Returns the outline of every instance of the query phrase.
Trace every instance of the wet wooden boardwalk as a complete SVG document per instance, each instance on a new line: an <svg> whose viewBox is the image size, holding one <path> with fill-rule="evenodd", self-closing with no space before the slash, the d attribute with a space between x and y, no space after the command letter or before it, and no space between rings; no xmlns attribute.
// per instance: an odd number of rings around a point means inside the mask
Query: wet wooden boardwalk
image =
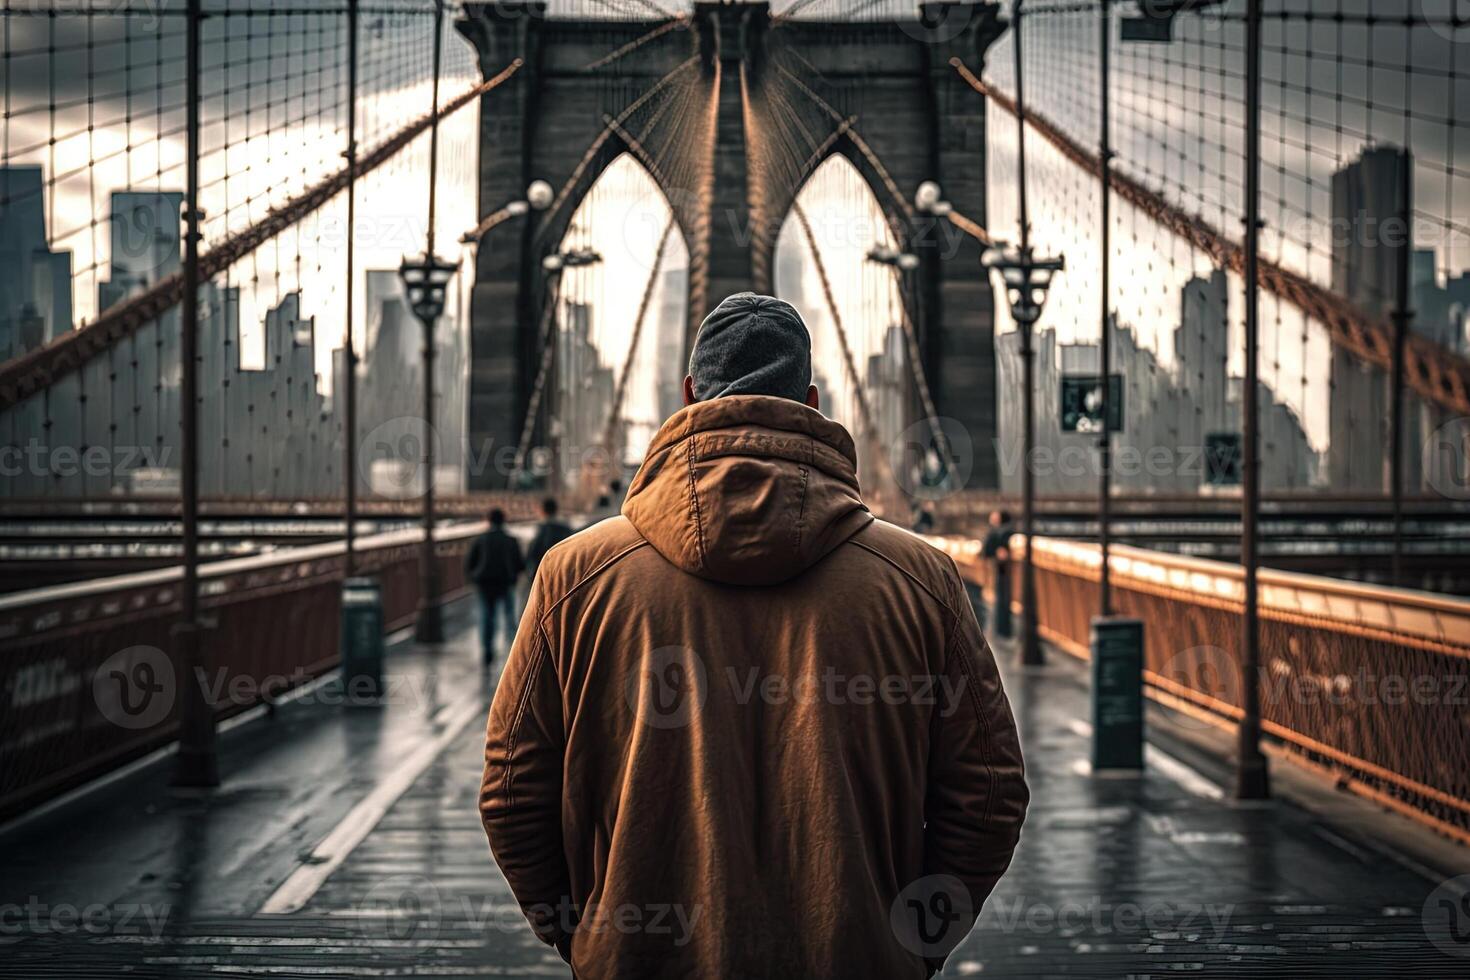
<svg viewBox="0 0 1470 980"><path fill-rule="evenodd" d="M399 647L392 667L415 692L378 711L309 704L227 735L224 787L208 796L171 793L164 773L142 773L0 840L0 977L569 977L559 958L532 938L489 855L475 812L483 705L493 679L482 685L462 612L455 641L439 654ZM1012 696L1025 731L1034 802L1021 851L975 931L950 960L944 976L1470 977L1470 944L1426 932L1425 906L1446 870L1410 869L1356 827L1331 826L1292 804L1237 807L1219 798L1223 770L1177 746L1141 779L1098 779L1087 773L1086 697L1079 672L1062 664L1032 674L1009 670ZM322 856L323 842L342 838L362 803L397 778L407 786L344 853ZM261 912L305 879L297 911ZM403 773L418 752L431 756L420 771Z"/></svg>

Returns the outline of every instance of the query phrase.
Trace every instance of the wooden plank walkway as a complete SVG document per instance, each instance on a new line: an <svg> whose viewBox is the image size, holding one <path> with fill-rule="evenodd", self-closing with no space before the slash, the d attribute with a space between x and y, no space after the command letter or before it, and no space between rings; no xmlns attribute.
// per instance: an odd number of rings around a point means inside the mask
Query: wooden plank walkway
<svg viewBox="0 0 1470 980"><path fill-rule="evenodd" d="M213 798L178 797L149 783L125 790L154 811L163 840L134 865L126 882L104 873L118 840L137 847L136 829L97 813L67 816L94 836L84 848L74 827L48 852L44 827L0 842L0 977L99 977L570 977L557 955L534 940L491 859L474 809L482 756L478 709L295 913L264 915L259 910L332 830L317 820L306 839L288 829L302 820L297 787L239 760L277 751L266 734L237 749L234 774ZM1470 977L1470 941L1459 948L1441 932L1431 943L1424 914L1437 882L1385 857L1375 842L1323 824L1292 805L1233 806L1210 791L1223 775L1190 756L1153 769L1142 779L1099 779L1087 773L1086 695L1075 670L1057 665L1038 672L1009 671L1013 702L1022 721L1035 800L1022 849L976 930L951 959L944 976L1111 977L1192 974L1210 977ZM404 652L404 666L436 678L438 695L428 704L384 709L418 713L412 723L370 725L332 708L293 737L304 746L349 743L344 758L371 759L381 772L360 774L328 797L339 821L417 747L445 733L432 722L450 717L457 697L486 698L466 682L475 651L462 629L447 651L426 657ZM242 808L267 836L242 849L220 844L242 830ZM313 813L327 806L320 794L305 796ZM86 906L96 904L96 930L85 924Z"/></svg>

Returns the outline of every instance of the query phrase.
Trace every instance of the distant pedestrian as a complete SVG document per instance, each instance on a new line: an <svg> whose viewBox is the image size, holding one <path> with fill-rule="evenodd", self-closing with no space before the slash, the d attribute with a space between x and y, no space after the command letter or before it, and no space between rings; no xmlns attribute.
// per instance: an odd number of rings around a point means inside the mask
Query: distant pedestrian
<svg viewBox="0 0 1470 980"><path fill-rule="evenodd" d="M525 567L519 543L505 529L505 513L497 507L488 514L490 528L473 543L465 561L467 579L477 588L480 597L482 658L486 667L493 662L498 621L503 616L506 634L513 635L516 627L515 585Z"/></svg>
<svg viewBox="0 0 1470 980"><path fill-rule="evenodd" d="M553 497L546 497L541 504L542 518L535 535L527 550L526 559L528 577L533 581L537 570L545 555L552 547L571 536L573 532L569 525L558 518L558 501Z"/></svg>
<svg viewBox="0 0 1470 980"><path fill-rule="evenodd" d="M604 493L599 495L594 509L584 525L584 529L592 526L611 517L617 516L617 512L614 508L609 494Z"/></svg>
<svg viewBox="0 0 1470 980"><path fill-rule="evenodd" d="M997 509L989 514L988 529L982 541L981 557L990 560L992 569L992 588L994 600L991 624L995 635L1004 638L1012 637L1011 598L1011 585L1009 573L1010 540L1014 532L1012 517L1008 511Z"/></svg>
<svg viewBox="0 0 1470 980"><path fill-rule="evenodd" d="M913 510L912 529L917 534L929 534L933 532L935 521L932 511L918 503Z"/></svg>

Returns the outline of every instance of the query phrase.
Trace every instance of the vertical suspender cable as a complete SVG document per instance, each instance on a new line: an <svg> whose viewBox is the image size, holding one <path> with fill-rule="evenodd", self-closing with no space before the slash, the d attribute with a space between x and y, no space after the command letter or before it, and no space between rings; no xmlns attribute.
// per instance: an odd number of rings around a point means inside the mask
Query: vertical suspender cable
<svg viewBox="0 0 1470 980"><path fill-rule="evenodd" d="M199 204L200 54L201 0L188 0L186 11L186 191L184 221L184 258L180 326L181 508L183 567L180 621L174 631L182 691L180 744L174 776L174 785L198 787L218 786L214 715L202 679L198 576L199 437L198 428L198 319L200 212Z"/></svg>
<svg viewBox="0 0 1470 980"><path fill-rule="evenodd" d="M422 469L424 482L422 519L424 536L421 548L421 588L415 634L420 643L443 643L442 613L438 605L438 571L434 537L436 464L434 419L435 317L427 316L423 318L423 426ZM433 71L429 157L429 176L425 265L432 266L435 260L435 233L440 81L442 65L443 1L436 0L433 34Z"/></svg>
<svg viewBox="0 0 1470 980"><path fill-rule="evenodd" d="M1244 292L1245 374L1243 390L1243 472L1241 557L1244 583L1243 640L1240 666L1243 715L1239 724L1235 796L1240 799L1264 799L1270 794L1267 764L1260 748L1260 633L1257 570L1258 518L1260 486L1258 411L1259 405L1258 340L1260 193L1262 0L1248 0L1246 18L1246 135Z"/></svg>
<svg viewBox="0 0 1470 980"><path fill-rule="evenodd" d="M347 19L348 43L347 90L346 100L347 124L346 158L348 169L346 184L346 218L347 230L345 248L346 279L344 357L343 427L344 431L344 516L345 572L350 578L355 572L355 525L357 510L357 358L354 339L355 221L355 185L357 161L356 113L358 57L358 0L348 0Z"/></svg>
<svg viewBox="0 0 1470 980"><path fill-rule="evenodd" d="M1391 583L1402 588L1405 584L1403 561L1403 501L1405 485L1404 458L1405 357L1412 311L1410 307L1410 280L1413 245L1412 230L1412 177L1413 155L1406 145L1399 157L1399 177L1396 190L1398 219L1403 240L1399 245L1395 265L1395 303L1392 315L1393 341L1391 360L1391 399L1390 466L1392 517Z"/></svg>
<svg viewBox="0 0 1470 980"><path fill-rule="evenodd" d="M1110 560L1111 529L1110 525L1111 495L1111 375L1112 367L1110 293L1110 214L1111 178L1110 79L1111 10L1109 0L1099 0L1100 27L1099 31L1100 213L1100 255L1101 311L1099 361L1102 426L1099 442L1099 482L1098 515L1101 565L1100 574L1099 614L1104 617L1112 615Z"/></svg>
<svg viewBox="0 0 1470 980"><path fill-rule="evenodd" d="M1044 660L1039 637L1034 558L1034 513L1035 491L1033 464L1035 445L1035 353L1033 343L1033 323L1016 323L1021 333L1021 352L1023 375L1022 532L1026 542L1022 574L1022 600L1023 608L1021 660L1028 665L1040 665ZM1013 0L1011 28L1013 35L1019 200L1020 251L1024 262L1030 259L1030 239L1025 142L1026 126L1023 80L1022 17L1022 0Z"/></svg>

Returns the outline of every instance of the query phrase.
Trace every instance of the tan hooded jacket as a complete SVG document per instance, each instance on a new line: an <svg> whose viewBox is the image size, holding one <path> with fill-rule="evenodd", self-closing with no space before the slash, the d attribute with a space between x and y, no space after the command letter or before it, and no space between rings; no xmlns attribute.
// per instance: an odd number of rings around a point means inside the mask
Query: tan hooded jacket
<svg viewBox="0 0 1470 980"><path fill-rule="evenodd" d="M489 716L480 811L495 857L538 936L557 947L581 980L671 978L924 978L963 936L1012 857L1028 801L1016 728L995 666L951 560L903 530L874 519L859 499L852 439L840 425L794 401L745 395L702 402L675 414L657 434L619 516L553 547L542 563Z"/></svg>

